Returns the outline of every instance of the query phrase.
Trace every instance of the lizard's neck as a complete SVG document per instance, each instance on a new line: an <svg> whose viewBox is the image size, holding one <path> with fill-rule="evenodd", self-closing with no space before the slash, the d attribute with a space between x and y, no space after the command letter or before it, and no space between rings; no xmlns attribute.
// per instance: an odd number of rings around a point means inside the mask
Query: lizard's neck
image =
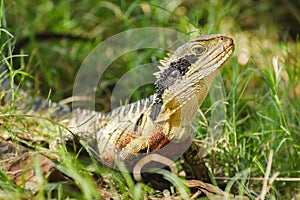
<svg viewBox="0 0 300 200"><path fill-rule="evenodd" d="M184 83L176 85L176 88L170 88L164 92L161 96L157 96L151 108L150 117L156 124L160 124L164 129L165 133L173 133L169 134L176 138L182 138L182 132L186 130L190 125L197 112L199 107L203 102L207 95L210 87L218 70L200 80L185 80Z"/></svg>

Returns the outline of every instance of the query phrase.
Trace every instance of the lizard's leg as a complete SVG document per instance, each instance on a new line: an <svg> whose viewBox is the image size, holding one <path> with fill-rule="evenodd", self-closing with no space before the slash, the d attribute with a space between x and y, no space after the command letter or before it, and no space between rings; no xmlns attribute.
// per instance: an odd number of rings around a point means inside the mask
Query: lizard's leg
<svg viewBox="0 0 300 200"><path fill-rule="evenodd" d="M143 153L145 155L156 150L157 150L161 149L164 145L168 144L170 141L166 135L163 132L159 131L155 132L150 135L146 137L141 136L137 138L132 138L128 144L126 144L126 146L121 149L119 157L121 161L125 161L138 156L139 153Z"/></svg>
<svg viewBox="0 0 300 200"><path fill-rule="evenodd" d="M204 182L211 183L210 177L209 175L209 171L205 164L204 160L200 156L199 154L200 150L201 147L194 142L192 142L192 143L188 149L184 154L184 158L187 163L190 167L195 178Z"/></svg>

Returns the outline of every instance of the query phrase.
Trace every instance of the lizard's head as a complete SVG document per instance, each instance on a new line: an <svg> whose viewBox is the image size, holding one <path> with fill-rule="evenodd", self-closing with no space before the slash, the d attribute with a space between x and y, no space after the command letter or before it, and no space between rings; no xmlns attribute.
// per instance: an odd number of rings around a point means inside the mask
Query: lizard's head
<svg viewBox="0 0 300 200"><path fill-rule="evenodd" d="M156 106L160 105L159 109L154 109L160 111L168 109L174 112L185 105L190 103L188 102L193 99L196 100L195 107L199 106L205 98L216 73L225 61L230 57L234 50L234 46L233 39L225 35L217 34L215 35L203 35L192 40L180 47L171 55L169 59L165 59L160 67L161 70L155 74L157 78L156 85L158 102ZM159 113L153 111L153 118L157 117Z"/></svg>
<svg viewBox="0 0 300 200"><path fill-rule="evenodd" d="M216 35L203 35L192 40L180 47L174 52L170 58L163 61L161 63L163 66L159 68L162 70L155 74L157 76L157 80L155 84L158 94L163 94L164 90L179 84L175 84L186 80L190 80L195 79L199 81L217 70L230 56L234 50L234 46L233 39L225 35L218 34Z"/></svg>

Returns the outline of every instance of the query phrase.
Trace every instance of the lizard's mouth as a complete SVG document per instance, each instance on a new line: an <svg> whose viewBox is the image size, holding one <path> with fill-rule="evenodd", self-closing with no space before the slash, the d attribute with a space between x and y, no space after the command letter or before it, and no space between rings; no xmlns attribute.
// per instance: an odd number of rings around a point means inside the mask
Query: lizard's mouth
<svg viewBox="0 0 300 200"><path fill-rule="evenodd" d="M232 42L227 46L223 46L223 51L218 54L217 57L221 57L219 62L222 62L219 64L222 64L224 62L233 54L234 50L234 44L232 39Z"/></svg>
<svg viewBox="0 0 300 200"><path fill-rule="evenodd" d="M234 53L234 47L235 47L233 39L229 38L230 42L227 46L225 46L227 45L223 46L223 51L228 53L230 55L228 56L232 55L233 51Z"/></svg>
<svg viewBox="0 0 300 200"><path fill-rule="evenodd" d="M230 43L226 44L225 43L222 47L222 51L217 54L212 60L212 63L216 63L217 64L217 68L218 68L223 65L221 64L223 63L231 56L234 51L234 43L232 39L230 37L229 39Z"/></svg>
<svg viewBox="0 0 300 200"><path fill-rule="evenodd" d="M215 63L219 63L219 64L218 68L223 63L233 54L234 50L234 44L233 39L232 39L228 37L229 41L230 41L229 43L222 46L222 48L223 48L221 52L215 56L216 57L212 59L218 61Z"/></svg>

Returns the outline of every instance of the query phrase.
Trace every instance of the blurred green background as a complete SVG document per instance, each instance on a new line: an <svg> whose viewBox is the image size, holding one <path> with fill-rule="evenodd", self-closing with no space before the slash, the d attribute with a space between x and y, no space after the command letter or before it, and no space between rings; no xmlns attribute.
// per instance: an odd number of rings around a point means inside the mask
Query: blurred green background
<svg viewBox="0 0 300 200"><path fill-rule="evenodd" d="M212 144L205 144L208 152L207 162L215 176L251 178L264 177L270 151L274 151L272 173L281 172L279 177L294 178L300 177L300 70L300 49L299 44L300 22L300 1L271 0L259 1L192 0L188 1L179 0L125 1L105 1L89 0L85 1L31 0L5 0L2 12L2 28L13 34L14 39L2 32L1 41L9 40L17 42L12 45L13 53L17 57L12 59L13 67L28 72L32 77L17 76L16 81L33 94L37 92L45 98L50 94L52 101L59 101L71 96L75 76L82 62L92 49L102 41L116 34L129 29L143 27L163 27L170 28L191 36L214 33L222 33L230 35L235 39L236 48L234 56L227 62L221 73L225 86L226 119L222 135ZM129 53L114 61L101 79L97 93L97 110L110 111L110 95L118 79L129 70L138 65L156 62L167 54L154 48ZM299 181L279 181L271 184L268 199L284 198L299 198ZM248 192L244 192L254 198L260 192L262 182L243 180L239 186ZM132 102L145 97L156 92L152 84L141 88L133 95ZM211 103L208 98L201 109L209 120ZM200 139L204 138L210 127L203 125L198 127ZM1 60L8 56L7 43L2 45Z"/></svg>

